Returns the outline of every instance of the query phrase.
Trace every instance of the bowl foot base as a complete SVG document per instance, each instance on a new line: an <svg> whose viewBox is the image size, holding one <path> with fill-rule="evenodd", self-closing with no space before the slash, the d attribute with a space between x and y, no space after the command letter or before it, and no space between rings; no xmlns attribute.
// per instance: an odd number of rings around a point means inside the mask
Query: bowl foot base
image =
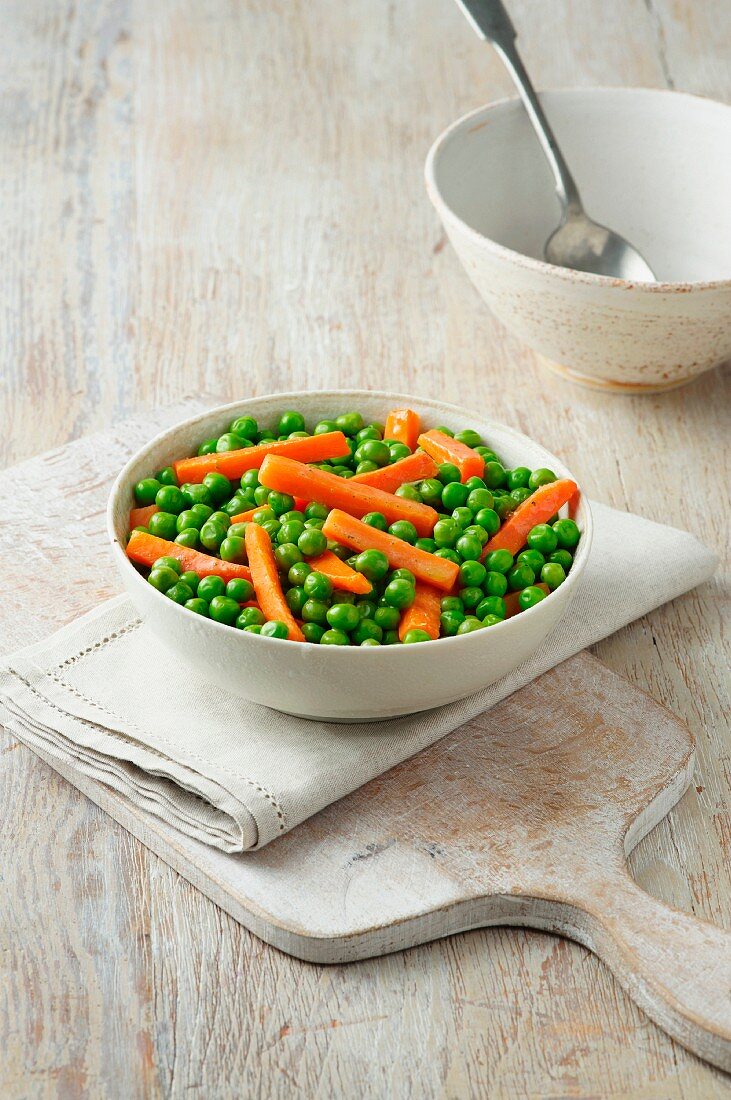
<svg viewBox="0 0 731 1100"><path fill-rule="evenodd" d="M542 365L561 377L575 384L599 391L621 394L649 394L660 393L687 385L696 378L696 374L686 376L668 382L644 384L631 382L627 383L623 382L606 380L577 372L542 355L538 354L538 358Z"/></svg>

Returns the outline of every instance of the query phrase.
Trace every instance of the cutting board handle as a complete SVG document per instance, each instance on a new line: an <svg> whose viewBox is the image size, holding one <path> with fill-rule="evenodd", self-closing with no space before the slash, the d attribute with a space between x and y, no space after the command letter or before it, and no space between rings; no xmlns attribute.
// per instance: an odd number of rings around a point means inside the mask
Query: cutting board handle
<svg viewBox="0 0 731 1100"><path fill-rule="evenodd" d="M635 1002L661 1027L686 1048L721 1069L731 1072L731 933L672 907L648 894L638 885L626 868L594 885L591 910L594 921L594 951L610 968Z"/></svg>

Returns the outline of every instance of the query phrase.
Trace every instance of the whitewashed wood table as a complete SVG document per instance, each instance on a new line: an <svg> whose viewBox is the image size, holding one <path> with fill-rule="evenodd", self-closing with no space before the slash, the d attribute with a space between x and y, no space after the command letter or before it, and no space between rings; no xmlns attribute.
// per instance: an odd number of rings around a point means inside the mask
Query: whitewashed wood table
<svg viewBox="0 0 731 1100"><path fill-rule="evenodd" d="M0 61L0 244L1 463L13 462L199 388L233 397L284 389L382 384L482 406L558 451L595 497L696 531L721 552L728 541L728 370L718 369L687 389L647 398L615 398L573 388L544 372L488 315L444 239L422 188L422 163L431 138L457 114L510 91L498 61L471 36L451 0L311 0L307 3L213 0L10 0L3 12L6 48ZM0 1051L2 1096L257 1096L726 1097L730 1080L677 1047L634 1008L605 970L580 947L546 934L500 929L476 931L388 958L323 969L289 959L254 939L26 750L4 735L0 745ZM724 579L633 625L595 648L598 655L684 719L699 739L696 785L632 858L633 872L651 894L731 928L731 835L727 665L722 633ZM540 86L607 83L669 86L731 101L731 10L725 0L595 0L512 2L526 61Z"/></svg>

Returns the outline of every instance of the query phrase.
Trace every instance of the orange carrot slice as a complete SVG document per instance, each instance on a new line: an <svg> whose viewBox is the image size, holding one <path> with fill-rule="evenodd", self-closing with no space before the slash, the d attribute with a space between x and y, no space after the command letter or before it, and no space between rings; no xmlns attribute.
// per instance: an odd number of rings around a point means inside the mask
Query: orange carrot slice
<svg viewBox="0 0 731 1100"><path fill-rule="evenodd" d="M362 595L368 595L373 587L366 577L356 571L330 551L326 551L315 559L310 559L308 563L313 570L322 573L330 579L334 588Z"/></svg>
<svg viewBox="0 0 731 1100"><path fill-rule="evenodd" d="M200 576L216 575L227 581L233 578L242 577L251 581L251 571L245 566L237 563L227 562L181 545L144 532L132 531L126 549L127 557L138 564L151 567L157 559L163 556L169 556L178 560L186 571L194 571Z"/></svg>
<svg viewBox="0 0 731 1100"><path fill-rule="evenodd" d="M384 430L384 439L402 442L412 450L416 448L418 439L421 429L421 424L419 414L407 408L390 411L387 417Z"/></svg>
<svg viewBox="0 0 731 1100"><path fill-rule="evenodd" d="M424 631L434 640L439 637L440 631L441 598L442 593L430 585L417 581L415 590L416 594L414 602L403 614L399 626L399 637L402 642L407 632L412 629L420 629Z"/></svg>
<svg viewBox="0 0 731 1100"><path fill-rule="evenodd" d="M133 508L130 512L129 519L129 526L130 530L138 526L146 526L151 516L160 511L155 504L146 506Z"/></svg>
<svg viewBox="0 0 731 1100"><path fill-rule="evenodd" d="M494 550L505 549L515 556L525 544L528 534L535 525L546 522L565 504L569 501L578 488L575 482L569 479L562 479L540 487L511 513L497 532L488 542L482 552L482 558Z"/></svg>
<svg viewBox="0 0 731 1100"><path fill-rule="evenodd" d="M252 520L255 513L260 510L260 505L231 517L231 524L248 522Z"/></svg>
<svg viewBox="0 0 731 1100"><path fill-rule="evenodd" d="M521 611L519 604L520 592L512 592L504 597L506 608L506 618L512 617ZM548 586L542 582L534 586L539 588L548 595L550 592Z"/></svg>
<svg viewBox="0 0 731 1100"><path fill-rule="evenodd" d="M484 458L471 448L435 429L418 436L418 445L425 451L438 463L448 462L457 466L461 473L462 482L473 476L481 477L484 471Z"/></svg>
<svg viewBox="0 0 731 1100"><path fill-rule="evenodd" d="M342 510L334 509L329 514L322 528L324 534L331 539L356 550L377 549L384 553L392 567L409 569L417 578L443 591L449 591L459 575L459 567L453 562L417 548L402 540L363 523Z"/></svg>
<svg viewBox="0 0 731 1100"><path fill-rule="evenodd" d="M349 454L347 440L341 431L334 431L310 437L268 442L237 450L183 459L173 464L179 483L200 483L209 472L219 472L230 478L238 478L249 469L259 469L267 455L284 455L302 462L319 462L344 456Z"/></svg>
<svg viewBox="0 0 731 1100"><path fill-rule="evenodd" d="M577 488L576 492L571 497L568 502L568 513L570 518L575 519L580 501L580 490Z"/></svg>
<svg viewBox="0 0 731 1100"><path fill-rule="evenodd" d="M434 509L424 504L395 496L382 490L358 483L285 457L269 455L260 468L259 477L261 484L268 488L294 495L306 496L331 508L339 508L359 518L371 511L377 511L383 514L389 524L399 520L407 520L412 523L421 537L430 535L439 517Z"/></svg>
<svg viewBox="0 0 731 1100"><path fill-rule="evenodd" d="M423 451L419 451L414 454L377 470L356 475L350 480L359 484L369 485L387 492L392 493L403 484L421 479L434 477L437 472L437 466L433 459Z"/></svg>
<svg viewBox="0 0 731 1100"><path fill-rule="evenodd" d="M288 636L289 640L304 641L304 636L285 600L269 534L257 523L249 523L245 533L245 543L253 584L260 608L267 620L277 620L282 622L288 627Z"/></svg>
<svg viewBox="0 0 731 1100"><path fill-rule="evenodd" d="M304 513L310 501L304 498L300 497L295 497L293 510L299 511Z"/></svg>

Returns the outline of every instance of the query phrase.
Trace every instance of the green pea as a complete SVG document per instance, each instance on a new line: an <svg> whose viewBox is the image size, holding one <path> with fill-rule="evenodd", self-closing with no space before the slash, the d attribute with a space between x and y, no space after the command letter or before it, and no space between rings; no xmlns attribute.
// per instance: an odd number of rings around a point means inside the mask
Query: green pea
<svg viewBox="0 0 731 1100"><path fill-rule="evenodd" d="M332 540L328 540L327 549L336 556L342 560L346 561L352 555L349 549Z"/></svg>
<svg viewBox="0 0 731 1100"><path fill-rule="evenodd" d="M201 517L203 521L209 518L213 513L213 508L205 502L197 502L191 505L190 511Z"/></svg>
<svg viewBox="0 0 731 1100"><path fill-rule="evenodd" d="M270 620L262 625L260 632L262 636L284 639L288 639L289 630L286 624L278 620Z"/></svg>
<svg viewBox="0 0 731 1100"><path fill-rule="evenodd" d="M154 561L152 567L153 570L163 568L168 568L173 570L179 577L182 573L182 564L176 557L169 555L164 555Z"/></svg>
<svg viewBox="0 0 731 1100"><path fill-rule="evenodd" d="M245 542L243 538L236 536L227 535L220 544L219 549L219 555L223 561L232 562L242 562L246 560L246 555Z"/></svg>
<svg viewBox="0 0 731 1100"><path fill-rule="evenodd" d="M292 509L278 516L281 523L296 522L304 526L306 522L304 512L294 509Z"/></svg>
<svg viewBox="0 0 731 1100"><path fill-rule="evenodd" d="M134 488L134 492L136 503L141 506L148 506L155 503L157 494L161 487L161 483L156 478L145 478L138 482Z"/></svg>
<svg viewBox="0 0 731 1100"><path fill-rule="evenodd" d="M240 479L240 487L244 490L249 491L249 490L253 491L260 486L260 483L257 469L251 469L244 472Z"/></svg>
<svg viewBox="0 0 731 1100"><path fill-rule="evenodd" d="M390 460L391 464L410 456L412 452L408 446L399 441L392 441L388 443L390 456Z"/></svg>
<svg viewBox="0 0 731 1100"><path fill-rule="evenodd" d="M557 563L549 562L543 566L540 573L541 581L547 585L552 591L559 587L566 579L566 574L562 566Z"/></svg>
<svg viewBox="0 0 731 1100"><path fill-rule="evenodd" d="M397 578L389 582L385 589L383 598L388 605L400 610L409 607L414 602L415 596L415 588L409 581L403 578Z"/></svg>
<svg viewBox="0 0 731 1100"><path fill-rule="evenodd" d="M389 464L391 459L390 450L389 446L381 440L375 439L367 439L360 444L355 452L355 457L357 461L361 461L366 460L375 463L378 468L383 467Z"/></svg>
<svg viewBox="0 0 731 1100"><path fill-rule="evenodd" d="M433 538L439 548L452 548L461 534L461 531L458 524L451 517L437 521L433 530Z"/></svg>
<svg viewBox="0 0 731 1100"><path fill-rule="evenodd" d="M551 553L557 549L558 541L556 531L546 524L538 524L531 529L527 536L526 540L529 548L545 554Z"/></svg>
<svg viewBox="0 0 731 1100"><path fill-rule="evenodd" d="M223 579L216 575L211 575L202 578L199 583L197 591L198 596L205 599L209 602L215 597L224 595L226 589L226 585Z"/></svg>
<svg viewBox="0 0 731 1100"><path fill-rule="evenodd" d="M273 519L261 524L262 529L266 531L272 541L278 538L281 526L277 520Z"/></svg>
<svg viewBox="0 0 731 1100"><path fill-rule="evenodd" d="M317 435L329 433L338 430L338 426L334 420L322 420L316 424L312 435Z"/></svg>
<svg viewBox="0 0 731 1100"><path fill-rule="evenodd" d="M405 568L398 568L393 570L389 578L389 580L403 579L408 581L413 586L416 584L416 579L413 573L409 570Z"/></svg>
<svg viewBox="0 0 731 1100"><path fill-rule="evenodd" d="M380 512L371 512L366 514L362 517L362 521L368 525L382 531L386 531L388 526L386 518Z"/></svg>
<svg viewBox="0 0 731 1100"><path fill-rule="evenodd" d="M555 534L560 548L568 550L573 549L578 543L580 539L580 530L577 524L572 519L567 518L557 520L553 525L553 531Z"/></svg>
<svg viewBox="0 0 731 1100"><path fill-rule="evenodd" d="M479 539L475 538L474 536L462 535L457 541L455 548L464 561L477 561L481 555L482 551L482 544Z"/></svg>
<svg viewBox="0 0 731 1100"><path fill-rule="evenodd" d="M226 528L221 524L207 520L201 529L199 535L201 544L208 550L216 552L227 535Z"/></svg>
<svg viewBox="0 0 731 1100"><path fill-rule="evenodd" d="M200 506L210 506L213 502L213 498L208 487L202 484L187 483L180 487L186 501L187 505L191 510L195 510Z"/></svg>
<svg viewBox="0 0 731 1100"><path fill-rule="evenodd" d="M252 584L245 578L238 577L230 579L226 585L225 593L228 598L236 600L239 603L243 603L253 599L254 591Z"/></svg>
<svg viewBox="0 0 731 1100"><path fill-rule="evenodd" d="M374 638L366 638L360 643L360 647L378 647L382 644L380 642Z"/></svg>
<svg viewBox="0 0 731 1100"><path fill-rule="evenodd" d="M220 473L214 471L205 475L203 479L203 484L209 491L214 503L221 503L231 497L232 493L232 488L229 479Z"/></svg>
<svg viewBox="0 0 731 1100"><path fill-rule="evenodd" d="M476 514L483 510L491 510L494 502L493 494L486 488L475 488L470 491L466 501L467 506L472 512Z"/></svg>
<svg viewBox="0 0 731 1100"><path fill-rule="evenodd" d="M567 574L570 569L574 560L570 552L562 549L563 550L558 550L549 555L548 562L561 565Z"/></svg>
<svg viewBox="0 0 731 1100"><path fill-rule="evenodd" d="M556 474L551 470L547 468L538 468L531 473L528 482L528 489L535 490L541 486L555 482L557 478Z"/></svg>
<svg viewBox="0 0 731 1100"><path fill-rule="evenodd" d="M481 526L474 524L472 524L464 529L463 534L476 538L477 538L482 547L489 539L489 533Z"/></svg>
<svg viewBox="0 0 731 1100"><path fill-rule="evenodd" d="M451 610L443 611L440 616L441 631L446 636L452 636L456 635L459 627L465 618L463 611L455 609Z"/></svg>
<svg viewBox="0 0 731 1100"><path fill-rule="evenodd" d="M244 416L235 419L229 426L229 431L245 439L252 441L256 438L258 431L258 425L256 420L250 416Z"/></svg>
<svg viewBox="0 0 731 1100"><path fill-rule="evenodd" d="M461 472L457 466L451 463L446 462L438 465L437 477L442 484L446 487L448 484L461 482Z"/></svg>
<svg viewBox="0 0 731 1100"><path fill-rule="evenodd" d="M234 537L245 538L245 534L247 522L241 522L239 523L231 524L227 532L227 537Z"/></svg>
<svg viewBox="0 0 731 1100"><path fill-rule="evenodd" d="M435 556L451 561L458 565L462 564L462 560L459 554L453 548L443 547L435 551Z"/></svg>
<svg viewBox="0 0 731 1100"><path fill-rule="evenodd" d="M400 638L397 630L393 629L384 631L382 642L383 645L391 645L400 644Z"/></svg>
<svg viewBox="0 0 731 1100"><path fill-rule="evenodd" d="M398 626L400 621L400 612L398 608L387 605L382 605L377 607L373 617L375 622L386 632L395 630Z"/></svg>
<svg viewBox="0 0 731 1100"><path fill-rule="evenodd" d="M326 575L317 571L312 571L304 579L303 587L305 592L309 598L322 601L331 599L333 587L332 583Z"/></svg>
<svg viewBox="0 0 731 1100"><path fill-rule="evenodd" d="M430 635L424 630L417 628L412 628L406 632L402 640L404 644L409 644L423 642L432 640Z"/></svg>
<svg viewBox="0 0 731 1100"><path fill-rule="evenodd" d="M520 553L517 558L517 564L527 564L534 572L537 576L545 562L544 555L537 550L533 549L528 549Z"/></svg>
<svg viewBox="0 0 731 1100"><path fill-rule="evenodd" d="M301 617L303 608L307 601L307 597L302 586L293 586L288 588L285 594L285 600L290 609L295 616Z"/></svg>
<svg viewBox="0 0 731 1100"><path fill-rule="evenodd" d="M485 560L485 564L488 570L497 572L507 574L513 565L514 560L512 554L508 551L504 549L499 549L488 554Z"/></svg>
<svg viewBox="0 0 731 1100"><path fill-rule="evenodd" d="M238 450L251 445L250 441L245 439L237 434L229 432L224 434L217 439L216 449L216 453L224 453L230 451Z"/></svg>
<svg viewBox="0 0 731 1100"><path fill-rule="evenodd" d="M360 598L355 601L355 605L362 620L363 619L373 619L376 609L376 604L373 600L366 598Z"/></svg>
<svg viewBox="0 0 731 1100"><path fill-rule="evenodd" d="M305 509L305 515L306 519L316 519L325 520L329 514L329 510L326 506L316 502L310 502Z"/></svg>
<svg viewBox="0 0 731 1100"><path fill-rule="evenodd" d="M216 523L223 527L227 531L231 521L229 515L221 510L218 511L214 511L209 517L208 522Z"/></svg>
<svg viewBox="0 0 731 1100"><path fill-rule="evenodd" d="M406 520L397 520L389 526L388 530L391 535L408 543L413 544L418 536L418 532L412 523Z"/></svg>
<svg viewBox="0 0 731 1100"><path fill-rule="evenodd" d="M279 434L288 435L295 432L303 432L306 427L305 417L299 411L287 410L280 415L277 427Z"/></svg>
<svg viewBox="0 0 731 1100"><path fill-rule="evenodd" d="M478 618L484 621L486 616L491 615L501 619L505 619L507 610L504 598L498 595L488 595L478 604L475 613Z"/></svg>
<svg viewBox="0 0 731 1100"><path fill-rule="evenodd" d="M485 465L483 474L483 478L488 489L496 489L506 484L507 476L506 471L502 464L496 461L488 461Z"/></svg>
<svg viewBox="0 0 731 1100"><path fill-rule="evenodd" d="M315 644L319 643L325 631L324 628L317 623L313 622L303 623L302 632L307 642Z"/></svg>
<svg viewBox="0 0 731 1100"><path fill-rule="evenodd" d="M461 565L459 574L461 586L481 586L487 574L485 567L482 563L477 560L467 560Z"/></svg>
<svg viewBox="0 0 731 1100"><path fill-rule="evenodd" d="M437 550L437 545L434 539L430 538L418 538L414 544L415 547L428 553L433 553Z"/></svg>
<svg viewBox="0 0 731 1100"><path fill-rule="evenodd" d="M148 578L148 583L162 593L166 593L171 588L179 582L179 574L173 569L166 567L152 568Z"/></svg>
<svg viewBox="0 0 731 1100"><path fill-rule="evenodd" d="M461 599L455 596L447 596L441 598L440 605L441 612L454 611L458 611L463 612L464 606Z"/></svg>
<svg viewBox="0 0 731 1100"><path fill-rule="evenodd" d="M527 488L531 474L531 470L526 467L517 467L507 471L507 476L506 481L508 490L511 491L518 488Z"/></svg>
<svg viewBox="0 0 731 1100"><path fill-rule="evenodd" d="M293 509L294 501L293 497L288 494L279 492L272 490L269 494L267 501L268 506L277 518L281 517L286 513ZM301 515L301 520L304 524L304 516Z"/></svg>
<svg viewBox="0 0 731 1100"><path fill-rule="evenodd" d="M441 503L443 487L442 483L436 478L423 479L419 484L419 491L423 502L431 506L437 506Z"/></svg>
<svg viewBox="0 0 731 1100"><path fill-rule="evenodd" d="M374 640L380 643L383 636L383 629L370 617L361 618L352 632L352 639L355 644L361 645L368 640Z"/></svg>
<svg viewBox="0 0 731 1100"><path fill-rule="evenodd" d="M461 635L472 632L483 628L483 623L477 618L473 616L467 616L457 629L457 635Z"/></svg>
<svg viewBox="0 0 731 1100"><path fill-rule="evenodd" d="M486 595L490 597L503 597L507 591L508 583L506 576L502 573L495 571L488 571L482 586Z"/></svg>
<svg viewBox="0 0 731 1100"><path fill-rule="evenodd" d="M333 603L327 611L327 621L330 627L345 633L349 633L354 630L360 622L360 615L357 609L353 604L345 603Z"/></svg>
<svg viewBox="0 0 731 1100"><path fill-rule="evenodd" d="M527 565L522 564L513 566L507 574L508 585L511 591L517 591L533 585L535 580L535 572Z"/></svg>
<svg viewBox="0 0 731 1100"><path fill-rule="evenodd" d="M452 511L456 508L461 507L465 505L470 494L468 487L457 480L445 483L442 493L442 506L445 510Z"/></svg>
<svg viewBox="0 0 731 1100"><path fill-rule="evenodd" d="M297 547L301 553L308 557L315 557L324 553L327 548L327 538L321 531L315 528L305 528L300 535L297 541Z"/></svg>
<svg viewBox="0 0 731 1100"><path fill-rule="evenodd" d="M355 471L356 475L373 472L379 468L376 463L366 460L358 462Z"/></svg>
<svg viewBox="0 0 731 1100"><path fill-rule="evenodd" d="M178 479L172 466L168 466L160 470L154 475L156 480L162 485L178 486Z"/></svg>
<svg viewBox="0 0 731 1100"><path fill-rule="evenodd" d="M354 568L372 582L376 582L382 580L388 572L389 568L388 558L380 550L370 549L364 551L357 556Z"/></svg>
<svg viewBox="0 0 731 1100"><path fill-rule="evenodd" d="M178 533L184 530L189 529L199 530L205 521L199 514L191 509L186 509L177 516L176 527Z"/></svg>
<svg viewBox="0 0 731 1100"><path fill-rule="evenodd" d="M208 603L201 598L195 597L185 602L184 607L188 610L205 617L209 615Z"/></svg>
<svg viewBox="0 0 731 1100"><path fill-rule="evenodd" d="M355 476L355 471L343 465L332 468L334 469L331 471L337 476L345 478L349 478Z"/></svg>
<svg viewBox="0 0 731 1100"><path fill-rule="evenodd" d="M521 504L525 500L532 495L532 491L527 488L516 488L510 492L510 498L518 504Z"/></svg>
<svg viewBox="0 0 731 1100"><path fill-rule="evenodd" d="M199 447L197 452L198 456L203 456L214 453L216 452L217 438L210 438L212 439L205 440Z"/></svg>
<svg viewBox="0 0 731 1100"><path fill-rule="evenodd" d="M483 479L473 475L467 479L464 483L471 493L476 489L486 489L486 485Z"/></svg>
<svg viewBox="0 0 731 1100"><path fill-rule="evenodd" d="M463 429L454 435L455 440L462 443L466 446L473 448L482 445L482 438L477 432L472 429Z"/></svg>
<svg viewBox="0 0 731 1100"><path fill-rule="evenodd" d="M312 571L311 566L303 561L299 561L291 566L288 573L288 580L290 584L297 586L303 585L305 579Z"/></svg>
<svg viewBox="0 0 731 1100"><path fill-rule="evenodd" d="M540 587L530 585L522 590L518 598L518 602L521 610L526 610L540 602L546 598L546 594Z"/></svg>
<svg viewBox="0 0 731 1100"><path fill-rule="evenodd" d="M452 517L461 529L463 531L468 526L472 524L473 517L470 509L466 507L456 507L452 513Z"/></svg>
<svg viewBox="0 0 731 1100"><path fill-rule="evenodd" d="M280 570L286 573L296 564L302 561L302 554L298 547L295 543L288 542L278 545L274 552L275 559Z"/></svg>
<svg viewBox="0 0 731 1100"><path fill-rule="evenodd" d="M395 496L421 503L423 499L419 490L412 484L407 483L398 487L395 492Z"/></svg>
<svg viewBox="0 0 731 1100"><path fill-rule="evenodd" d="M194 528L187 528L177 534L174 540L177 544L181 545L189 549L199 549L199 531Z"/></svg>
<svg viewBox="0 0 731 1100"><path fill-rule="evenodd" d="M364 423L363 418L359 412L347 412L337 417L335 422L338 429L348 436L353 436L364 427Z"/></svg>
<svg viewBox="0 0 731 1100"><path fill-rule="evenodd" d="M516 502L509 494L505 494L494 499L494 509L500 520L504 520L517 506Z"/></svg>
<svg viewBox="0 0 731 1100"><path fill-rule="evenodd" d="M358 444L370 439L381 440L383 434L378 425L372 424L365 427L356 433L355 439Z"/></svg>
<svg viewBox="0 0 731 1100"><path fill-rule="evenodd" d="M243 632L251 634L261 634L262 628L261 624L251 624L243 626ZM238 619L236 625L238 628Z"/></svg>
<svg viewBox="0 0 731 1100"><path fill-rule="evenodd" d="M224 595L220 596L216 596L210 601L209 608L210 617L216 621L228 625L233 625L239 616L241 610L238 603L234 600Z"/></svg>
<svg viewBox="0 0 731 1100"><path fill-rule="evenodd" d="M320 638L320 645L344 645L346 646L350 644L350 639L346 633L337 629L327 629Z"/></svg>
<svg viewBox="0 0 731 1100"><path fill-rule="evenodd" d="M148 521L148 529L150 533L165 540L170 541L174 540L177 533L177 516L171 513L161 511L152 515Z"/></svg>
<svg viewBox="0 0 731 1100"><path fill-rule="evenodd" d="M176 584L167 589L165 595L173 601L183 606L187 601L194 598L194 594L190 587L179 580Z"/></svg>
<svg viewBox="0 0 731 1100"><path fill-rule="evenodd" d="M475 516L475 523L485 530L489 537L496 534L500 526L500 518L497 512L492 508L487 507L479 510Z"/></svg>
<svg viewBox="0 0 731 1100"><path fill-rule="evenodd" d="M195 595L197 591L200 580L198 573L191 570L183 572L180 576L180 581L188 585Z"/></svg>
<svg viewBox="0 0 731 1100"><path fill-rule="evenodd" d="M235 625L239 629L245 630L252 627L261 627L265 621L265 617L259 608L255 607L242 608L235 621Z"/></svg>
<svg viewBox="0 0 731 1100"><path fill-rule="evenodd" d="M484 594L481 587L477 586L468 586L461 589L459 595L465 609L469 611L474 610L484 598Z"/></svg>
<svg viewBox="0 0 731 1100"><path fill-rule="evenodd" d="M500 616L489 614L482 618L483 626L490 626L499 624L502 620Z"/></svg>

